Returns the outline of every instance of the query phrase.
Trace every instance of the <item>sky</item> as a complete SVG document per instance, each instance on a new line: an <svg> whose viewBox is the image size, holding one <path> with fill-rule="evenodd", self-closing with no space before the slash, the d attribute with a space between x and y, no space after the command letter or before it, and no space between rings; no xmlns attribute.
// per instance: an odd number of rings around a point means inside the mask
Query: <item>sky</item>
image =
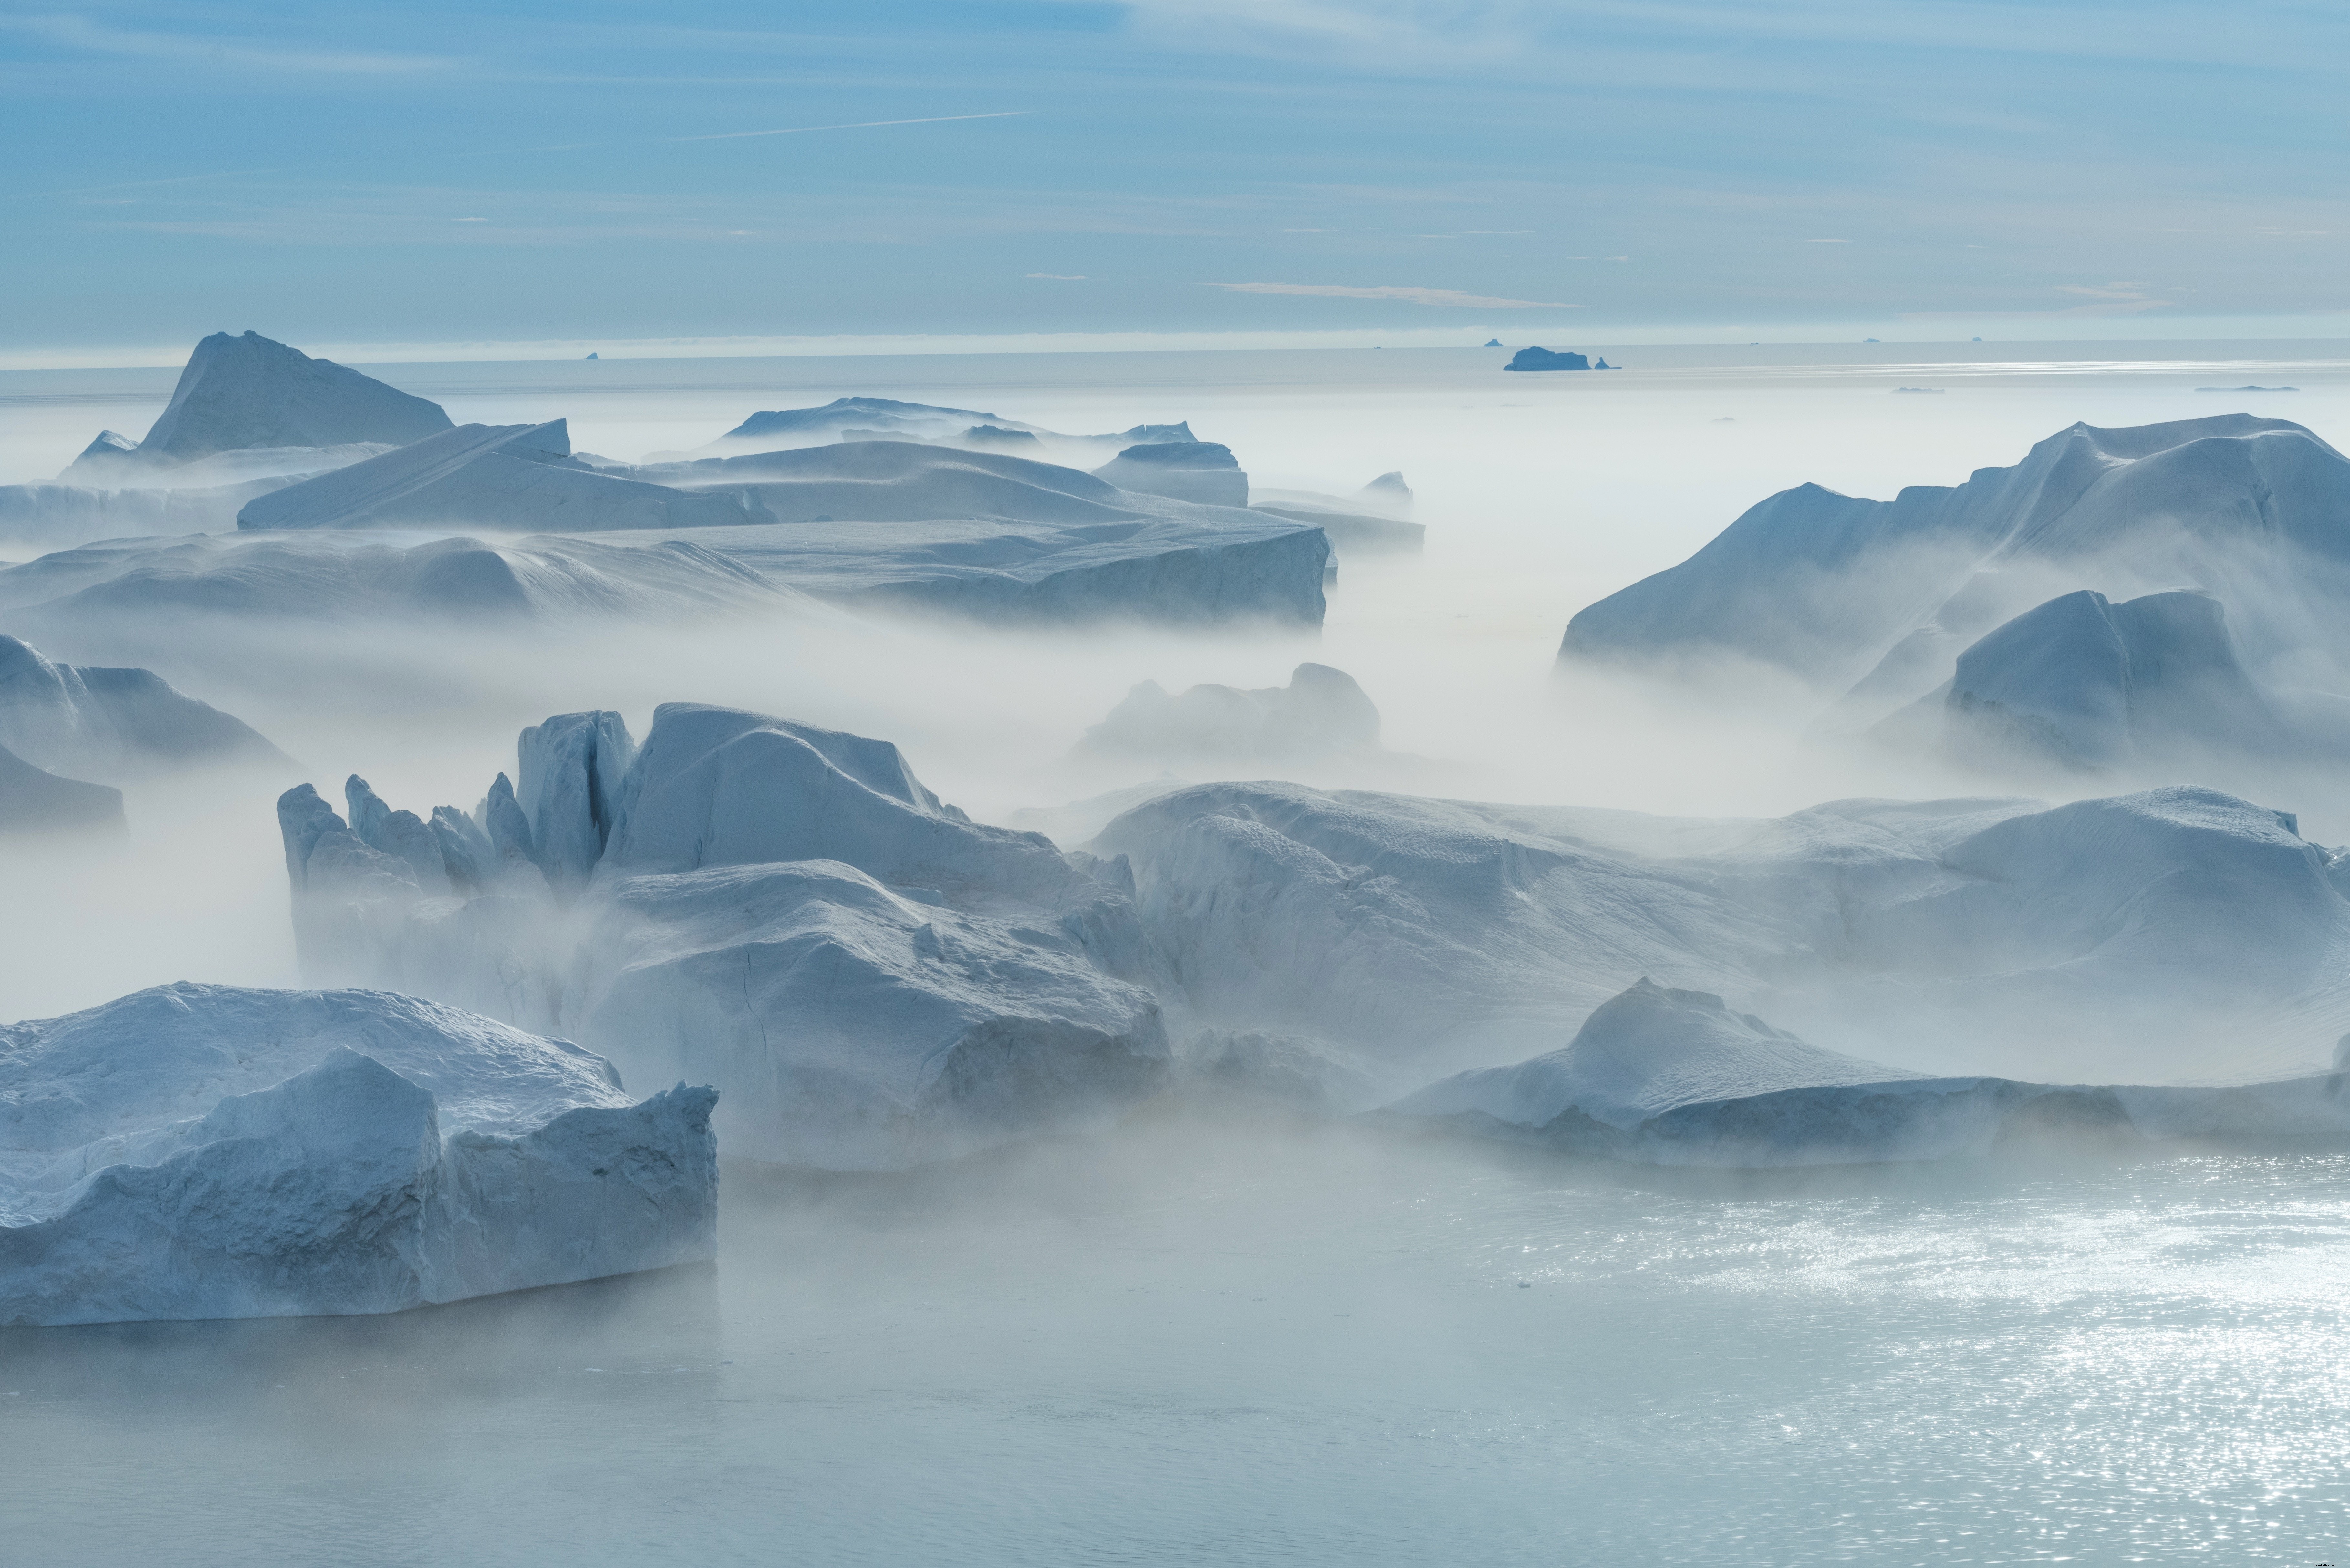
<svg viewBox="0 0 2350 1568"><path fill-rule="evenodd" d="M170 350L224 327L317 345L751 345L785 340L1342 341L1580 341L2350 335L2349 96L2341 92L2350 8L2327 4L1921 0L860 0L852 5L410 0L400 6L0 2L0 179L10 235L0 250L0 352L12 365Z"/></svg>

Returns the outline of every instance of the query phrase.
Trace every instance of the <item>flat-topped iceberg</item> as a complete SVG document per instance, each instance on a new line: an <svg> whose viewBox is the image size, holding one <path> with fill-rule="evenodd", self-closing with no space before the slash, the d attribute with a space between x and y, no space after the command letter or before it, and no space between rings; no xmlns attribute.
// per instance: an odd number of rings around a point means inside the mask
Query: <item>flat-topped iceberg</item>
<svg viewBox="0 0 2350 1568"><path fill-rule="evenodd" d="M1073 448L1124 447L1153 441L1191 441L1188 423L1141 425L1116 434L1070 435L990 412L871 397L843 397L819 407L755 412L709 445L703 452L724 455L873 438L977 446L1020 444Z"/></svg>
<svg viewBox="0 0 2350 1568"><path fill-rule="evenodd" d="M1143 442L1120 452L1112 461L1093 471L1096 476L1128 491L1159 495L1219 506L1243 507L1249 505L1249 481L1229 447L1212 441Z"/></svg>
<svg viewBox="0 0 2350 1568"><path fill-rule="evenodd" d="M0 1324L375 1313L707 1260L713 1254L717 1174L710 1090L680 1086L638 1102L601 1056L432 1002L383 992L265 991L182 983L151 989L63 1018L0 1026Z"/></svg>
<svg viewBox="0 0 2350 1568"><path fill-rule="evenodd" d="M766 519L730 494L691 493L641 482L587 464L572 455L566 420L530 425L463 425L257 497L236 514L239 529L296 529L483 526L520 533L719 526Z"/></svg>
<svg viewBox="0 0 2350 1568"><path fill-rule="evenodd" d="M101 618L232 617L242 618L333 619L421 618L495 625L539 619L663 619L722 610L806 610L807 597L692 540L671 535L529 536L492 541L460 535L415 544L413 535L328 530L108 541L50 554L0 571L0 613L29 630L78 631Z"/></svg>
<svg viewBox="0 0 2350 1568"><path fill-rule="evenodd" d="M730 709L670 703L639 748L615 713L563 714L524 732L518 790L501 774L477 811L391 812L356 777L347 785L348 822L306 784L278 805L306 975L395 985L588 1041L632 1074L707 1079L726 1094L719 1125L733 1155L836 1168L892 1168L951 1157L1035 1132L1083 1125L1155 1092L1170 1073L1149 953L1116 869L1063 855L1042 836L975 824L924 788L892 744Z"/></svg>

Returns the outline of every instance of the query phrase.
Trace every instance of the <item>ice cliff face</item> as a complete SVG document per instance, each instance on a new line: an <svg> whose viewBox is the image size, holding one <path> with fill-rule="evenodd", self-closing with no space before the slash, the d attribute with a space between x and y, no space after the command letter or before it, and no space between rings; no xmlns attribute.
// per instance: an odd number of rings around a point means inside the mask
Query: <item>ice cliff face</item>
<svg viewBox="0 0 2350 1568"><path fill-rule="evenodd" d="M1731 1012L1716 995L1659 988L1644 980L1595 1011L1568 1047L1512 1066L1461 1073L1388 1106L1381 1120L1443 1124L1474 1135L1659 1164L1747 1167L1931 1159L1974 1155L2029 1138L2117 1140L2262 1137L2350 1133L2350 1098L2338 1074L2230 1088L2058 1085L1991 1077L1930 1078L1821 1051L1753 1016Z"/></svg>
<svg viewBox="0 0 2350 1568"><path fill-rule="evenodd" d="M151 989L66 1018L0 1026L0 1324L380 1312L705 1260L714 1251L716 1172L712 1090L680 1087L635 1103L600 1056L425 1001L372 992L277 992L184 984Z"/></svg>
<svg viewBox="0 0 2350 1568"><path fill-rule="evenodd" d="M2339 607L2350 587L2350 535L2339 524L2350 503L2350 462L2300 425L2242 414L2116 430L2076 425L2036 445L2016 467L1981 469L1960 487L1910 486L1891 502L1856 499L1807 484L1762 501L1689 560L1587 607L1570 622L1560 657L1653 659L1732 657L1780 667L1836 690L1850 686L1882 660L1908 670L1879 712L1922 695L1950 673L1945 659L1995 626L2055 594L2087 587L2118 598L2191 586L2222 600L2252 670L2303 647L2344 650Z"/></svg>
<svg viewBox="0 0 2350 1568"><path fill-rule="evenodd" d="M731 1152L748 1158L842 1168L889 1168L941 1158L1043 1129L1079 1125L1155 1091L1170 1071L1149 951L1115 869L1065 857L1042 837L974 824L920 785L894 745L733 710L671 703L637 748L614 713L561 715L524 733L518 793L502 776L476 812L391 813L355 779L348 823L306 785L278 805L306 974L392 985L586 1038L632 1073L708 1078L728 1096L719 1123Z"/></svg>
<svg viewBox="0 0 2350 1568"><path fill-rule="evenodd" d="M0 635L0 744L36 766L57 773L103 779L176 766L221 762L286 763L283 753L242 722L180 691L146 670L81 667L50 662L19 639Z"/></svg>

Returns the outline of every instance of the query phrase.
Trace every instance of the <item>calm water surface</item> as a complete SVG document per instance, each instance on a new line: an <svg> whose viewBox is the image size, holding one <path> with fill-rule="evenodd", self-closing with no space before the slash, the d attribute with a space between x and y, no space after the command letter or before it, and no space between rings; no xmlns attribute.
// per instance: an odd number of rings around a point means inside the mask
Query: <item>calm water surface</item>
<svg viewBox="0 0 2350 1568"><path fill-rule="evenodd" d="M387 1318L0 1332L0 1558L13 1563L1875 1563L2334 1562L2350 1547L2350 1156L2306 1153L1848 1172L1766 1179L1643 1173L1368 1133L1166 1119L918 1178L798 1180L731 1171L719 1265Z"/></svg>

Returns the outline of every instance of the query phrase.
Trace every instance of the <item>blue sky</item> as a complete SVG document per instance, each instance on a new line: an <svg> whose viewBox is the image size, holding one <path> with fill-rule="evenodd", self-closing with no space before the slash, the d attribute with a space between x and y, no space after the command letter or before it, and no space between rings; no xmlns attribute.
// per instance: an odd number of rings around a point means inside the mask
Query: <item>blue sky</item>
<svg viewBox="0 0 2350 1568"><path fill-rule="evenodd" d="M1462 332L1580 340L1823 330L1931 339L1991 329L2054 336L2249 328L2293 336L2348 309L2349 7L2314 4L1580 3L1523 5L1403 0L859 0L855 4L515 4L70 5L0 0L0 122L11 234L0 252L0 352L180 344L221 327L335 344L1038 333Z"/></svg>

